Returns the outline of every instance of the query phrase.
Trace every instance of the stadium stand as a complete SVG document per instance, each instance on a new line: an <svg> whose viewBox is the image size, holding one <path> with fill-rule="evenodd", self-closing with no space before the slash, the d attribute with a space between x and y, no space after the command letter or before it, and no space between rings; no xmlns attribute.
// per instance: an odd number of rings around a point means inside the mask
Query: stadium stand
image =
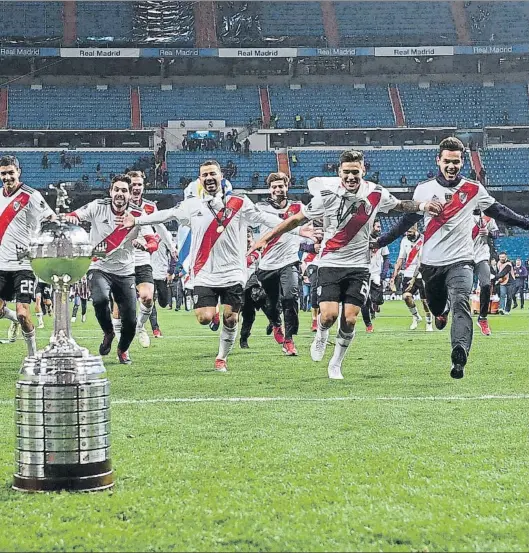
<svg viewBox="0 0 529 553"><path fill-rule="evenodd" d="M274 86L269 87L272 113L279 115L279 128L294 128L294 119L297 114L301 115L306 123L307 115L310 114L310 128L316 128L319 117L323 117L323 128L342 128L359 127L363 128L378 127L395 127L395 122L387 87L381 86L368 85L364 88L355 88L351 86L337 85L327 85L323 86L307 85L299 89L292 89L288 87Z"/></svg>
<svg viewBox="0 0 529 553"><path fill-rule="evenodd" d="M385 186L398 187L404 186L400 182L402 175L406 175L407 183L406 187L410 187L426 179L430 170L437 174L437 169L435 163L436 149L396 149L392 150L364 150L365 160L371 165L367 175L368 179L373 178L374 172L379 172L379 182ZM340 151L324 150L302 150L295 152L298 161L297 165L290 164L291 171L298 181L303 176L305 181L314 176L334 176L334 173L324 173L324 164L338 163Z"/></svg>
<svg viewBox="0 0 529 553"><path fill-rule="evenodd" d="M45 188L50 184L69 181L81 181L84 174L88 176L88 182L91 188L108 187L110 180L110 173L119 174L127 168L131 169L134 164L142 157L151 158L152 152L144 150L134 151L92 150L88 151L80 150L69 150L65 152L71 161L71 169L63 168L60 162L60 156L61 152L56 150L48 152L49 168L43 169L41 163L44 151L21 150L14 152L8 152L17 156L20 162L22 170L21 180L34 188ZM101 166L100 174L95 170L99 162ZM77 164L74 158L80 156L81 163Z"/></svg>
<svg viewBox="0 0 529 553"><path fill-rule="evenodd" d="M510 236L506 237L500 237L495 240L495 245L497 252L506 251L511 259L515 259L519 257L524 260L529 259L529 241L527 240L527 236Z"/></svg>
<svg viewBox="0 0 529 553"><path fill-rule="evenodd" d="M103 40L109 42L122 42L131 41L132 37L134 10L134 2L107 2L103 1L93 2L89 1L87 2L76 2L77 16L77 35L80 40Z"/></svg>
<svg viewBox="0 0 529 553"><path fill-rule="evenodd" d="M358 2L335 2L336 15L343 44L355 46L364 45L390 46L437 45L452 45L457 43L456 29L452 15L449 2L430 1L426 2L377 2L362 1ZM435 34L431 35L434 28Z"/></svg>
<svg viewBox="0 0 529 553"><path fill-rule="evenodd" d="M62 12L62 2L41 2L19 1L15 2L9 1L0 2L0 18L4 23L0 30L0 37L5 38L22 38L29 37L34 39L45 38L61 37L63 33Z"/></svg>
<svg viewBox="0 0 529 553"><path fill-rule="evenodd" d="M476 44L510 44L522 42L527 42L528 38L527 30L529 26L529 7L526 1L507 1L479 2L470 1L464 3L472 39Z"/></svg>
<svg viewBox="0 0 529 553"><path fill-rule="evenodd" d="M260 3L260 13L261 29L264 36L275 37L287 36L292 37L317 36L321 36L325 35L323 23L321 7L319 2L290 2L264 2Z"/></svg>
<svg viewBox="0 0 529 553"><path fill-rule="evenodd" d="M255 172L259 172L259 188L265 188L264 180L269 173L273 171L277 171L277 160L274 152L252 152L250 156L229 152L193 152L183 151L179 152L168 152L167 157L167 164L170 177L171 186L178 187L179 179L183 176L195 179L198 175L198 171L200 163L207 159L216 159L224 169L230 159L237 165L237 176L229 180L234 186L244 188L256 188L256 186L252 186L252 176Z"/></svg>
<svg viewBox="0 0 529 553"><path fill-rule="evenodd" d="M193 87L173 86L172 90L162 90L158 87L142 86L140 90L142 110L143 125L147 127L164 125L169 120L225 120L227 125L247 125L250 119L255 120L261 117L261 111L257 86L241 86L234 90L228 90L224 87Z"/></svg>
<svg viewBox="0 0 529 553"><path fill-rule="evenodd" d="M131 127L130 104L130 87L109 87L105 90L98 90L94 87L66 87L44 86L40 89L32 89L26 86L9 86L9 105L8 124L10 128L23 129L126 129Z"/></svg>
<svg viewBox="0 0 529 553"><path fill-rule="evenodd" d="M460 128L479 128L483 126L520 125L529 125L529 98L527 90L527 85L519 83L497 84L493 87L485 87L481 85L441 84L431 82L429 88L422 88L414 84L402 84L398 85L406 119L407 125L411 127L422 126L456 126Z"/></svg>
<svg viewBox="0 0 529 553"><path fill-rule="evenodd" d="M493 148L485 149L481 151L483 163L487 171L488 179L489 186L520 186L529 184L529 148L515 148L495 147Z"/></svg>

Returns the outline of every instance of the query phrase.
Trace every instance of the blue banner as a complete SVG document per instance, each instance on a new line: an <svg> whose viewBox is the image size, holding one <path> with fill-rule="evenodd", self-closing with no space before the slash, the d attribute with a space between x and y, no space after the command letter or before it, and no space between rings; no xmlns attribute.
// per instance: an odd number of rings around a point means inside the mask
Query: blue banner
<svg viewBox="0 0 529 553"><path fill-rule="evenodd" d="M491 45L477 46L457 46L453 49L455 54L473 55L492 55L515 54L529 53L529 44L520 44L518 45Z"/></svg>
<svg viewBox="0 0 529 553"><path fill-rule="evenodd" d="M0 46L0 57L57 57L61 54L59 48L20 46Z"/></svg>

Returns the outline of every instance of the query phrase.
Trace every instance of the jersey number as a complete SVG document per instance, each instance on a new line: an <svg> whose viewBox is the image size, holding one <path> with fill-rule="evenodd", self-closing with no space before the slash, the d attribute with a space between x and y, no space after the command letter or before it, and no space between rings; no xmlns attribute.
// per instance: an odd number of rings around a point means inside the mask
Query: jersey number
<svg viewBox="0 0 529 553"><path fill-rule="evenodd" d="M20 283L20 293L23 294L27 294L33 297L35 284L33 280L22 280Z"/></svg>
<svg viewBox="0 0 529 553"><path fill-rule="evenodd" d="M360 290L360 294L367 300L368 295L369 291L369 285L367 281L364 281Z"/></svg>

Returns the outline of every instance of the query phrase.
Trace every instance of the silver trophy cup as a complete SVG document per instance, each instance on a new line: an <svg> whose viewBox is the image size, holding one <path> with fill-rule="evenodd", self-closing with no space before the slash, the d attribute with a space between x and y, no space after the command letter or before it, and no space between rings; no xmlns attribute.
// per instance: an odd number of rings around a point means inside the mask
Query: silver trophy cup
<svg viewBox="0 0 529 553"><path fill-rule="evenodd" d="M54 330L47 347L24 361L16 387L16 472L12 488L24 491L74 490L78 491L99 490L114 486L110 455L110 415L109 384L101 357L92 355L76 343L71 334L68 296L71 284L81 279L88 269L93 251L88 235L82 228L59 219L53 222L44 223L39 234L33 239L28 252L24 252L30 259L33 270L40 279L52 285L55 311Z"/></svg>

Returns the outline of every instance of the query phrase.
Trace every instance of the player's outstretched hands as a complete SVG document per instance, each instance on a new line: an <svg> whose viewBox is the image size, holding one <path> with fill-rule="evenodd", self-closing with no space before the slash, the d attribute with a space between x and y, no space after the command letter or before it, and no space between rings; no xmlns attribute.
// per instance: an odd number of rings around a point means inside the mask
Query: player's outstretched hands
<svg viewBox="0 0 529 553"><path fill-rule="evenodd" d="M429 201L425 203L424 211L431 215L431 216L435 216L439 215L442 211L443 209L443 205L441 202L437 201Z"/></svg>
<svg viewBox="0 0 529 553"><path fill-rule="evenodd" d="M314 228L311 222L301 226L299 234L303 237L308 238L314 241L321 241L323 237L323 230L320 228Z"/></svg>
<svg viewBox="0 0 529 553"><path fill-rule="evenodd" d="M144 244L141 243L138 239L134 239L132 242L132 246L137 249L143 251L147 251L147 249Z"/></svg>
<svg viewBox="0 0 529 553"><path fill-rule="evenodd" d="M247 256L251 255L254 251L260 250L266 247L268 242L262 239L259 239L252 244L248 250L246 254Z"/></svg>
<svg viewBox="0 0 529 553"><path fill-rule="evenodd" d="M122 226L125 228L132 228L135 226L136 220L134 216L128 213L124 215L116 215L115 220L116 225L118 226Z"/></svg>
<svg viewBox="0 0 529 553"><path fill-rule="evenodd" d="M79 219L74 215L65 215L65 217L64 217L66 222L77 225L79 223Z"/></svg>

